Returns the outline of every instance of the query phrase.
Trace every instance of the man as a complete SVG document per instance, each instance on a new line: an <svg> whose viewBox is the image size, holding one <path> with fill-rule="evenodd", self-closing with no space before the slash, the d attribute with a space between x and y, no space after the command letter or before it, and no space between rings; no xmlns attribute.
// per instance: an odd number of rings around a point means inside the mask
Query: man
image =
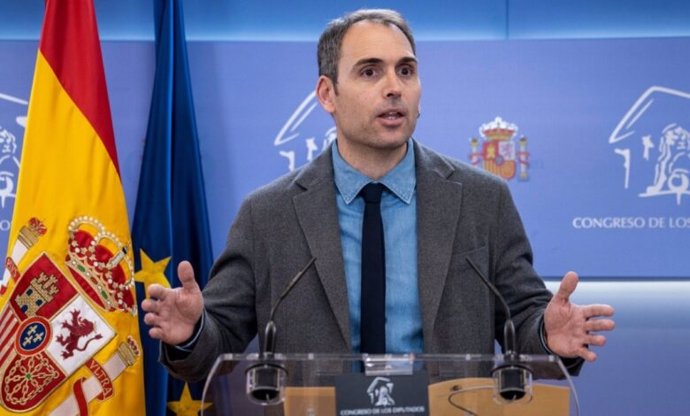
<svg viewBox="0 0 690 416"><path fill-rule="evenodd" d="M362 10L331 22L320 38L318 49L320 75L315 89L322 107L334 117L338 137L333 146L308 165L252 193L243 204L232 227L226 247L211 271L212 277L202 294L195 282L191 265L183 261L177 270L183 287L170 289L152 285L142 305L151 336L164 342L162 361L177 376L188 379L204 378L219 353L242 352L253 337L265 327L272 307L294 274L315 257L315 265L298 283L276 313L277 352L372 352L363 340L371 318L362 319L365 281L362 268L363 218L366 205L359 193L368 183L383 183L380 205L385 251L385 305L382 334L384 352L471 353L492 353L496 339L503 344L504 313L491 291L480 281L479 272L487 276L507 300L517 331L517 349L524 354L558 354L574 365L597 357L587 346L603 346L606 338L596 332L613 329L612 308L607 305L577 306L568 301L578 282L576 273L567 273L553 298L533 269L531 250L507 186L502 180L433 152L412 139L419 111L421 89L414 40L405 21L398 13L387 10Z"/></svg>

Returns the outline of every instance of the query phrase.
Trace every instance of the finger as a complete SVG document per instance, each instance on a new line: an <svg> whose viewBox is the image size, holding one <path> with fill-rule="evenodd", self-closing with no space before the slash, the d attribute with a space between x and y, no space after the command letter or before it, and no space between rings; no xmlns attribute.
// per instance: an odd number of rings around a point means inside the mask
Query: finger
<svg viewBox="0 0 690 416"><path fill-rule="evenodd" d="M158 302L148 298L143 300L141 304L141 308L146 312L151 312L156 313L158 312L157 307Z"/></svg>
<svg viewBox="0 0 690 416"><path fill-rule="evenodd" d="M160 322L160 317L156 314L152 313L148 313L144 315L144 322L148 325L153 327L157 327Z"/></svg>
<svg viewBox="0 0 690 416"><path fill-rule="evenodd" d="M595 361L597 358L597 354L590 350L585 346L584 346L578 350L577 355L586 360L587 361Z"/></svg>
<svg viewBox="0 0 690 416"><path fill-rule="evenodd" d="M150 337L154 339L162 340L163 338L164 332L161 328L157 327L151 327L148 332Z"/></svg>
<svg viewBox="0 0 690 416"><path fill-rule="evenodd" d="M193 269L191 264L187 261L181 261L178 266L178 277L184 289L198 289L198 286L196 282Z"/></svg>
<svg viewBox="0 0 690 416"><path fill-rule="evenodd" d="M608 319L590 319L585 323L585 327L586 331L609 331L615 329L615 321Z"/></svg>
<svg viewBox="0 0 690 416"><path fill-rule="evenodd" d="M613 316L615 311L614 308L609 305L603 304L593 304L587 305L582 306L585 316L589 318L593 317L604 316Z"/></svg>
<svg viewBox="0 0 690 416"><path fill-rule="evenodd" d="M578 282L578 276L575 272L569 271L571 272L566 273L560 284L558 291L555 295L555 299L556 298L562 302L568 302L570 296L575 290L577 286Z"/></svg>
<svg viewBox="0 0 690 416"><path fill-rule="evenodd" d="M587 337L587 344L601 347L605 345L606 343L606 337L602 335L591 335Z"/></svg>
<svg viewBox="0 0 690 416"><path fill-rule="evenodd" d="M167 292L171 290L160 285L158 284L151 284L147 289L147 294L149 298L153 298L161 300L164 300L167 295Z"/></svg>

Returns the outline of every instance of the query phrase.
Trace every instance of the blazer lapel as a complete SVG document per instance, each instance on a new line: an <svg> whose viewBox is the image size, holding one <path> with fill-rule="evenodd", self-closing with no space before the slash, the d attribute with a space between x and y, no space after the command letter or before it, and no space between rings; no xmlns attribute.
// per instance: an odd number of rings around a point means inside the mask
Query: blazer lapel
<svg viewBox="0 0 690 416"><path fill-rule="evenodd" d="M447 179L454 171L453 167L437 156L415 142L415 149L417 168L417 222L418 244L418 278L425 350L429 348L433 338L434 326L453 252L452 251L456 237L462 199L462 184Z"/></svg>
<svg viewBox="0 0 690 416"><path fill-rule="evenodd" d="M294 207L300 225L303 231L312 255L317 259L315 265L319 277L335 317L345 344L351 349L349 308L340 233L340 228L337 213L336 199L331 158L330 148L310 164L297 176L296 181L304 190L293 198Z"/></svg>

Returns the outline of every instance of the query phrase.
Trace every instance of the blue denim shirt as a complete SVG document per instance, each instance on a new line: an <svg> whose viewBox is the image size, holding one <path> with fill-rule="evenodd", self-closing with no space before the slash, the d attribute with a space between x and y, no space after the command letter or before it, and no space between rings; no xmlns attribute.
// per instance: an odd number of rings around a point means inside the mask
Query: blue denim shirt
<svg viewBox="0 0 690 416"><path fill-rule="evenodd" d="M414 151L411 139L408 141L407 154L398 165L378 181L386 186L381 199L381 213L384 227L386 274L386 352L391 353L423 352L422 324L419 297L417 267L416 192L416 177ZM360 344L361 244L364 201L358 194L362 188L373 180L357 171L340 156L335 142L333 146L333 161L338 211L347 285L353 352L359 352Z"/></svg>

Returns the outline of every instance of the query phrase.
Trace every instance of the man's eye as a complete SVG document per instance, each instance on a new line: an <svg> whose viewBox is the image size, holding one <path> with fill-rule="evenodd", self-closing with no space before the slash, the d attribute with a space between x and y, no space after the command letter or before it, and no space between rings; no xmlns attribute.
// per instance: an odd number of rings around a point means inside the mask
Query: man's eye
<svg viewBox="0 0 690 416"><path fill-rule="evenodd" d="M372 77L376 75L376 70L373 68L366 68L361 72L363 76L368 77Z"/></svg>
<svg viewBox="0 0 690 416"><path fill-rule="evenodd" d="M414 68L413 68L409 66L404 66L399 69L399 71L400 75L405 76L411 76L415 74Z"/></svg>

